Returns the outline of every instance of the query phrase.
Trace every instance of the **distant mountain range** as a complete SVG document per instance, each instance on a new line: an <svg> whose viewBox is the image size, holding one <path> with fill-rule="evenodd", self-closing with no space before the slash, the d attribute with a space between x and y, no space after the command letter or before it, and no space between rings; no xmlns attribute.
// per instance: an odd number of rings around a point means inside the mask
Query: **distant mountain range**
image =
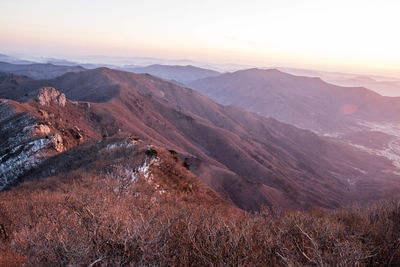
<svg viewBox="0 0 400 267"><path fill-rule="evenodd" d="M20 59L16 57L11 56L3 54L0 54L0 62L5 62L15 64L31 64L35 63L35 62L27 60Z"/></svg>
<svg viewBox="0 0 400 267"><path fill-rule="evenodd" d="M19 64L4 62L0 62L0 72L6 72L29 77L35 79L51 79L62 75L69 72L79 72L88 69L92 69L102 67L106 67L138 73L147 73L168 80L180 83L187 83L194 80L216 76L220 74L219 72L190 65L185 66L175 65L160 65L160 64L145 66L146 67L132 65L120 66L105 64L83 64L81 66L74 62L59 60L49 60L50 63L37 63Z"/></svg>
<svg viewBox="0 0 400 267"><path fill-rule="evenodd" d="M380 76L376 75L365 75L333 72L310 70L303 69L285 68L277 68L280 70L287 73L295 75L311 77L318 77L327 82L333 84L341 86L354 87L363 87L371 89L380 94L386 96L400 96L400 78Z"/></svg>
<svg viewBox="0 0 400 267"><path fill-rule="evenodd" d="M86 144L91 152L97 149L92 142L112 137L122 141L132 134L154 146L175 151L195 175L226 201L246 210L259 210L263 205L288 209L305 209L311 207L335 208L351 201L365 201L391 196L400 188L399 176L400 158L400 98L385 97L363 87L344 87L327 83L327 79L358 83L390 82L383 77L355 76L348 74L318 72L307 70L288 69L293 75L277 69L249 69L225 73L190 65L108 66L119 69L95 68L104 64L87 64L82 67L71 62L51 59L51 63L22 62L12 57L0 57L15 63L0 63L0 98L9 99L2 101L0 111L1 141L3 148L0 152L2 174L0 178L3 187L37 176L45 177L51 174L41 172L52 161L56 167L61 152L68 151L73 158L73 148ZM38 106L38 88L53 87L65 94L67 99L65 105ZM40 142L47 145L32 152L43 136L50 138ZM46 128L39 125L48 125L50 134L36 134ZM51 89L43 99L54 93L57 100L60 94ZM23 142L19 144L15 138L20 132ZM63 150L57 151L57 141L63 145ZM34 163L27 166L22 157ZM14 163L18 172L8 168Z"/></svg>
<svg viewBox="0 0 400 267"><path fill-rule="evenodd" d="M39 57L35 57L31 55L27 56L11 56L0 54L0 62L4 62L16 64L50 63L51 64L69 66L74 66L78 65L87 68L96 68L100 67L119 68L136 66L139 67L144 67L152 65L179 66L194 66L221 72L232 71L252 67L248 65L231 63L222 64L202 62L186 59L167 59L150 57L110 56L100 56L92 55L71 57L71 59Z"/></svg>
<svg viewBox="0 0 400 267"><path fill-rule="evenodd" d="M16 57L0 54L0 62L19 64L35 64L40 62L40 64L50 64L64 66L81 66L87 69L92 69L101 67L105 67L141 73L147 73L169 80L173 80L180 83L186 83L196 79L200 79L209 76L215 76L215 72L229 72L251 68L251 66L240 64L218 64L199 62L191 60L171 60L148 57L118 57L96 56L83 56L70 60L55 58L44 58L40 57L28 60L21 59ZM283 67L276 67L280 70L293 75L311 77L318 77L329 83L341 86L359 87L363 87L371 89L380 94L386 96L400 96L400 78L380 76L381 75L363 75L357 74L295 68ZM42 78L55 78L54 74L52 77L39 77ZM24 73L15 73L19 75Z"/></svg>
<svg viewBox="0 0 400 267"><path fill-rule="evenodd" d="M85 70L85 68L78 66L66 66L50 64L51 63L45 64L38 63L32 64L13 64L4 62L0 62L0 72L6 72L13 73L19 75L23 75L35 79L49 79L57 77L62 75L68 72L77 72Z"/></svg>
<svg viewBox="0 0 400 267"><path fill-rule="evenodd" d="M194 174L227 201L245 210L258 210L264 205L271 207L276 206L288 209L303 209L311 207L335 208L351 201L366 201L392 195L400 189L396 168L389 159L363 151L345 143L318 136L314 133L255 114L234 106L223 106L192 90L147 74L136 74L104 68L71 73L50 80L35 80L10 74L5 75L5 83L14 83L14 90L1 89L0 97L29 102L21 103L2 99L1 110L1 142L7 145L1 153L2 162L0 168L7 168L12 161L16 164L15 169L22 169L22 173L4 173L3 184L12 185L6 181L30 179L42 168L43 161L33 161L30 169L24 170L19 159L28 157L33 153L33 160L37 158L32 150L33 139L28 138L24 143L14 141L12 133L22 132L30 127L44 133L49 127L49 133L42 136L44 144L62 144L68 151L81 143L128 134L132 134L155 145L176 151ZM39 106L37 100L37 87L52 86L64 93L68 99L64 105L56 104ZM64 103L60 93L51 89L39 99L55 99L56 103ZM49 152L37 150L50 160L58 151ZM55 167L54 172L62 171Z"/></svg>
<svg viewBox="0 0 400 267"><path fill-rule="evenodd" d="M219 72L207 69L196 67L191 65L183 66L176 65L174 66L166 65L162 65L156 64L158 65L152 65L144 67L130 66L125 66L121 69L132 72L137 73L147 73L164 79L176 81L182 83L186 83L191 81L208 77L212 77L216 76L220 74Z"/></svg>
<svg viewBox="0 0 400 267"><path fill-rule="evenodd" d="M372 122L400 123L400 98L385 97L365 88L359 87L342 87L326 83L319 78L313 77L296 76L274 69L265 70L261 69L251 69L223 74L218 76L201 79L187 84L191 87L222 104L239 106L256 113L268 117L272 117L284 122L288 123L323 134L336 134L362 127L361 122L365 121Z"/></svg>

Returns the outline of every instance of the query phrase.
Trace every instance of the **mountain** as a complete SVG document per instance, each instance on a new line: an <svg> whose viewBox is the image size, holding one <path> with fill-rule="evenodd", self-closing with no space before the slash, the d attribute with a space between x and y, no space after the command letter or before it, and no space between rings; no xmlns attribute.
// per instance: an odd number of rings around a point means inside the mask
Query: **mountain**
<svg viewBox="0 0 400 267"><path fill-rule="evenodd" d="M373 90L378 93L384 96L390 96L395 97L400 96L400 79L392 77L379 76L375 75L363 75L347 73L333 72L310 70L303 69L285 68L277 68L280 70L287 73L294 75L301 76L314 77L318 77L327 82L333 84L341 86L352 87L364 87Z"/></svg>
<svg viewBox="0 0 400 267"><path fill-rule="evenodd" d="M250 67L249 65L237 64L233 63L219 64L206 62L202 62L186 59L168 59L149 57L109 56L89 55L87 56L74 56L73 58L69 58L68 62L75 62L75 65L83 66L88 68L92 68L96 65L100 67L123 68L124 66L133 67L137 66L139 67L143 67L151 65L158 65L158 64L166 66L166 65L173 66L188 66L188 65L197 67L202 68L214 70L222 72L231 71L248 68ZM47 58L38 58L34 60L39 62L43 62L52 63L55 59ZM62 64L63 59L56 59L56 62L60 65L70 65L68 64Z"/></svg>
<svg viewBox="0 0 400 267"><path fill-rule="evenodd" d="M250 69L231 73L221 74L220 76L201 79L190 83L189 86L206 95L218 102L226 105L233 104L267 117L272 117L284 122L333 138L340 142L353 146L370 154L386 157L396 166L400 166L400 150L397 145L400 141L400 137L398 133L400 116L399 117L400 98L382 96L370 90L360 87L343 87L326 83L322 79L315 77L296 76L274 69L265 70L257 69ZM314 75L314 72L305 70L295 70L305 75Z"/></svg>
<svg viewBox="0 0 400 267"><path fill-rule="evenodd" d="M220 103L227 105L231 104L239 106L267 117L273 117L281 121L293 124L299 127L313 130L320 133L338 133L345 132L352 128L361 128L360 121L396 123L400 122L400 116L398 116L400 109L400 98L384 97L370 90L360 87L341 87L326 83L319 78L315 78L291 75L274 69L267 70L255 69L249 69L198 80L190 83L189 86Z"/></svg>
<svg viewBox="0 0 400 267"><path fill-rule="evenodd" d="M58 76L62 75L68 72L79 72L85 70L82 66L68 66L49 64L51 63L45 64L40 63L28 64L13 64L4 62L0 62L0 72L4 72L13 73L19 75L23 75L35 79L47 79L54 78Z"/></svg>
<svg viewBox="0 0 400 267"><path fill-rule="evenodd" d="M185 66L173 65L163 65L158 64L154 65L150 65L145 67L130 66L126 66L122 68L124 70L137 73L147 73L168 80L173 80L182 83L186 83L191 81L208 77L213 77L219 75L220 73L216 71L202 68L189 65Z"/></svg>
<svg viewBox="0 0 400 267"><path fill-rule="evenodd" d="M138 74L101 68L77 73L69 73L51 80L36 80L26 81L21 84L24 95L15 99L30 97L37 98L37 87L52 86L63 92L71 101L66 100L65 105L40 105L41 100L30 100L26 103L20 103L10 100L3 100L1 114L7 114L1 121L2 143L10 144L2 153L2 169L11 166L10 161L21 163L18 151L29 151L34 145L28 143L26 148L13 141L13 133L24 133L23 129L30 129L46 125L61 137L68 151L73 147L79 147L87 142L114 137L123 134L132 134L157 146L176 151L192 172L227 201L245 210L259 210L263 205L288 209L302 209L312 207L334 208L350 201L366 201L392 195L400 187L395 165L385 157L374 155L340 142L318 136L314 133L254 114L233 106L223 106L194 91L147 74ZM30 173L36 173L41 167L30 164L34 167L18 176L10 174L19 179L31 179ZM63 103L61 94L48 90L55 97L41 97L45 99L56 99L58 103ZM19 119L29 113L30 121L17 127ZM54 135L48 134L44 144L47 150ZM15 125L16 129L8 130Z"/></svg>
<svg viewBox="0 0 400 267"><path fill-rule="evenodd" d="M128 187L137 183L144 184L157 194L167 195L186 194L186 200L208 203L228 205L220 197L184 167L176 152L173 153L143 141L135 136L124 134L105 139L100 136L100 132L96 130L97 123L87 124L90 120L87 112L88 104L68 101L63 94L51 87L44 87L39 90L38 95L27 103L20 103L9 100L3 100L0 104L1 141L2 145L0 152L0 190L25 180L44 181L50 177L56 177L60 180L65 180L72 172L74 176L112 178L121 183ZM141 192L145 195L150 192Z"/></svg>

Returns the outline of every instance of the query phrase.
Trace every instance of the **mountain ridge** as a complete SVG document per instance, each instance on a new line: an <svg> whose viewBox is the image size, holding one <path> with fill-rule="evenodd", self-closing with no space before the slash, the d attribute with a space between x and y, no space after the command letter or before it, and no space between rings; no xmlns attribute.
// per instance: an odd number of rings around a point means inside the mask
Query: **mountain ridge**
<svg viewBox="0 0 400 267"><path fill-rule="evenodd" d="M385 121L400 122L400 118L395 115L399 109L400 98L384 97L370 90L360 87L342 87L329 84L317 77L307 77L291 75L278 70L271 70L251 69L232 73L221 74L220 76L207 78L190 83L189 86L218 102L226 105L231 104L239 106L267 117L273 117L281 121L293 124L299 127L313 130L322 133L344 130L349 127L359 127L356 120Z"/></svg>
<svg viewBox="0 0 400 267"><path fill-rule="evenodd" d="M115 136L121 133L133 133L141 139L150 141L155 145L175 150L184 155L193 172L226 199L242 209L257 210L263 205L280 205L285 208L294 209L302 209L314 206L330 208L341 206L344 201L360 199L365 200L373 187L379 186L382 190L378 197L388 194L397 186L393 177L391 163L385 159L371 155L335 141L319 137L312 132L262 117L233 106L223 106L194 91L150 75L125 72L102 68L78 73L70 73L52 80L30 81L24 84L24 88L33 88L41 86L53 86L60 89L71 101L67 103L66 108L49 106L47 111L58 118L57 126L62 119L61 129L65 132L75 126L65 121L73 121L73 118L82 118L82 122L76 123L80 130L84 140ZM96 95L91 93L114 92L100 101ZM382 185L391 178L391 188ZM36 102L28 101L25 105L36 106ZM373 161L367 166L364 161ZM34 89L27 94L33 95ZM351 179L351 184L345 179ZM390 172L379 172L385 170Z"/></svg>
<svg viewBox="0 0 400 267"><path fill-rule="evenodd" d="M19 75L23 75L35 79L49 79L57 77L69 72L78 72L86 70L86 69L80 66L74 65L76 66L71 66L57 65L49 63L42 63L20 64L15 64L3 62L0 62L0 72L8 72L13 73Z"/></svg>
<svg viewBox="0 0 400 267"><path fill-rule="evenodd" d="M171 65L153 64L145 67L131 66L127 65L119 69L123 70L136 73L146 73L168 80L176 81L181 83L185 83L202 78L216 76L220 74L220 72L191 65Z"/></svg>

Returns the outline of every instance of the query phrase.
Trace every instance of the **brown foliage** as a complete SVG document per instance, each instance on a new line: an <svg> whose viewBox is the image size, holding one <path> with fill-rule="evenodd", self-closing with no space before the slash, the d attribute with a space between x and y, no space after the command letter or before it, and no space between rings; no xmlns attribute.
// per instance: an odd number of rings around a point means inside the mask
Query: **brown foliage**
<svg viewBox="0 0 400 267"><path fill-rule="evenodd" d="M169 180L165 181L172 188L176 183L176 190L162 193L143 180L129 184L123 179L108 179L98 176L87 177L76 172L71 179L45 179L41 181L26 182L15 188L0 194L0 223L2 227L0 265L10 265L11 263L46 266L62 265L85 266L105 266L109 265L124 266L276 266L400 266L400 201L384 202L365 208L356 207L337 211L317 211L278 213L268 210L255 214L246 213L229 207L223 203L213 205L209 200L204 202L193 197L193 190L200 190L193 184L191 190L178 191L181 185L191 185L189 180L173 180L175 169L167 169L174 161L172 157L154 173L168 173Z"/></svg>

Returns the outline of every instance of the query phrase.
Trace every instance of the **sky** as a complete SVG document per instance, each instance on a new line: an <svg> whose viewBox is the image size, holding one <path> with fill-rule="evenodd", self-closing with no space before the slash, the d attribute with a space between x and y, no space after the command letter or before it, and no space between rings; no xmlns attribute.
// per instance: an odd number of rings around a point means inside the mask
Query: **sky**
<svg viewBox="0 0 400 267"><path fill-rule="evenodd" d="M144 56L174 59L190 59L206 62L247 64L257 66L278 66L308 68L316 68L328 70L368 72L400 76L400 36L399 32L400 20L400 1L396 0L245 0L157 0L18 0L0 0L0 53L11 53L30 54L53 57L65 57L77 55Z"/></svg>

